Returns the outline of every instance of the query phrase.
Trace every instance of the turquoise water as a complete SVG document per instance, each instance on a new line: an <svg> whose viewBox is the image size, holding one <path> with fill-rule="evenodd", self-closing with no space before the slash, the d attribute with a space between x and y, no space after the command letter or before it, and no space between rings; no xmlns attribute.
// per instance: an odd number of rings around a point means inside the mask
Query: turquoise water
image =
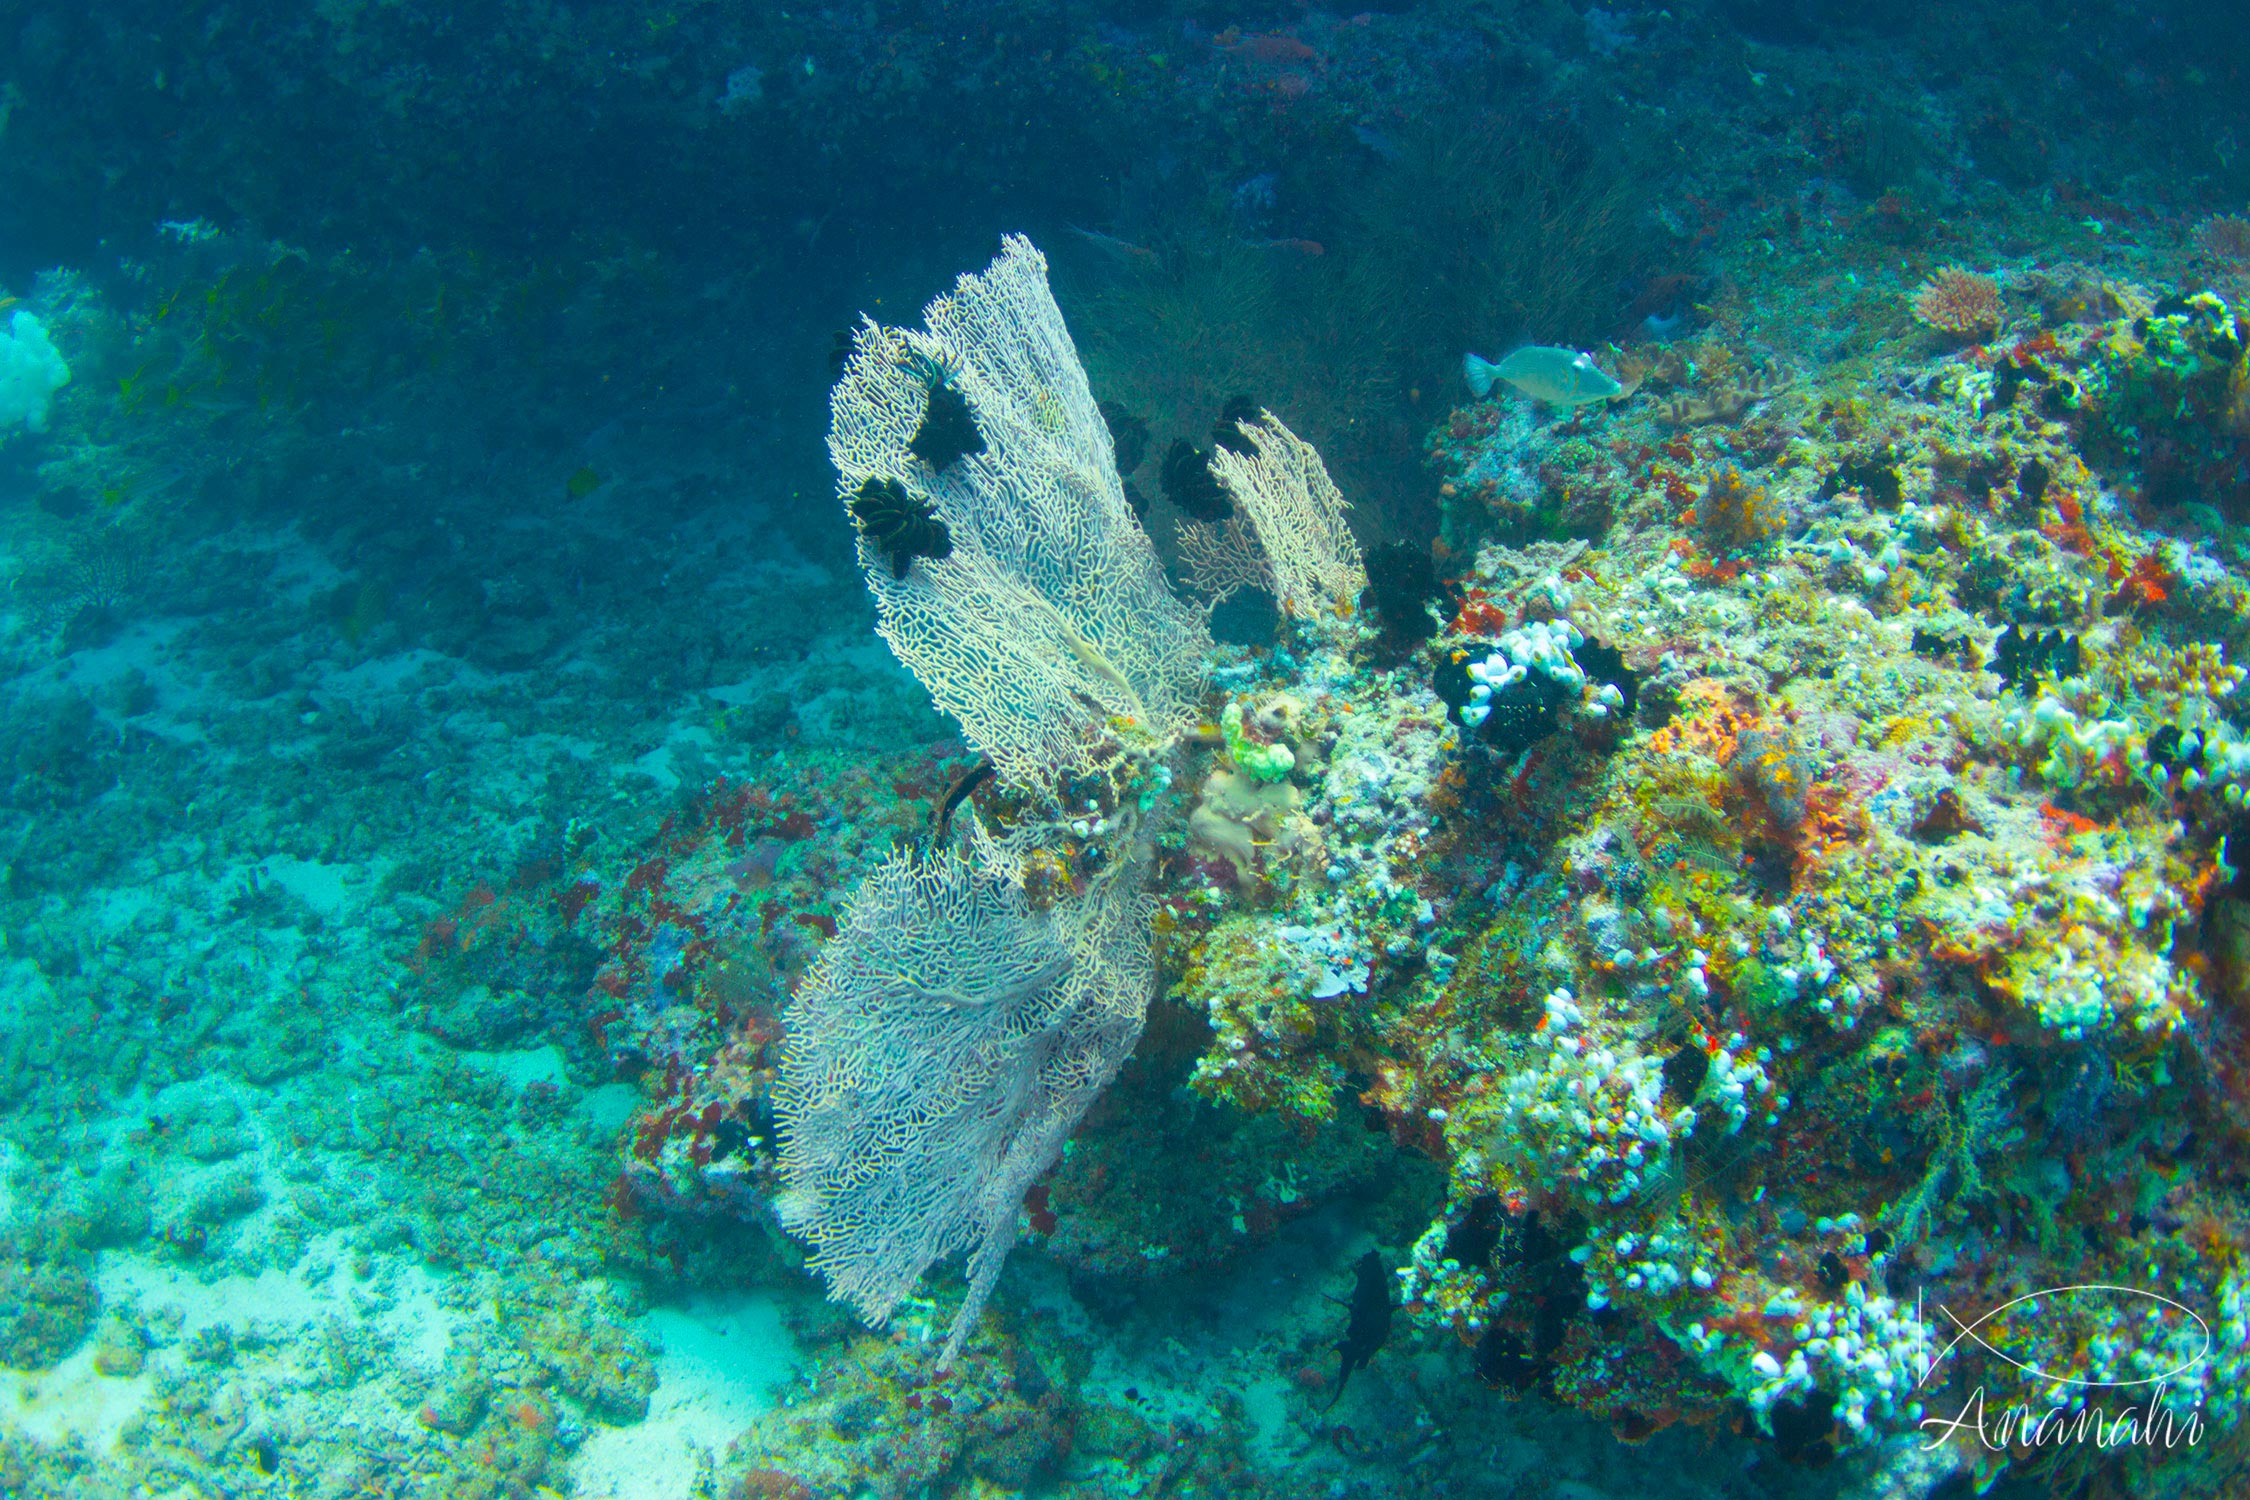
<svg viewBox="0 0 2250 1500"><path fill-rule="evenodd" d="M2242 804L2250 724L2234 693L2250 631L2250 34L2235 6L1692 0L1666 7L1434 0L1350 13L1291 3L544 6L21 4L0 13L0 1497L58 1497L1638 1497L2244 1494ZM2032 1439L2000 1422L2011 1402L2057 1413Z"/></svg>

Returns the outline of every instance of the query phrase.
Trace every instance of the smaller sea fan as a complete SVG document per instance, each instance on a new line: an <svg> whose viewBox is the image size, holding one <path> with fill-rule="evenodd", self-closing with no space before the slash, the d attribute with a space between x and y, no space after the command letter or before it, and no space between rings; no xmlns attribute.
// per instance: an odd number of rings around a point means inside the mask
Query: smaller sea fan
<svg viewBox="0 0 2250 1500"><path fill-rule="evenodd" d="M1929 327L1957 335L1974 335L1996 330L2000 320L1998 281L1952 265L1936 272L1915 291L1911 305L1916 318Z"/></svg>
<svg viewBox="0 0 2250 1500"><path fill-rule="evenodd" d="M948 527L935 517L930 502L915 498L895 479L869 478L849 505L869 543L888 558L895 578L903 578L916 557L940 560L951 555L952 543Z"/></svg>

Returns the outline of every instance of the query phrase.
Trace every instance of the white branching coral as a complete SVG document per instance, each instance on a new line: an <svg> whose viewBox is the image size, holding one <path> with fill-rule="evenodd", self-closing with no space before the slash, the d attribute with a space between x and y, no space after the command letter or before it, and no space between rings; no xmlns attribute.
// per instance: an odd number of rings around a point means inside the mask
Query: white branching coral
<svg viewBox="0 0 2250 1500"><path fill-rule="evenodd" d="M1348 618L1367 582L1361 554L1345 520L1346 502L1316 451L1267 410L1256 421L1239 424L1254 450L1246 455L1222 447L1213 454L1212 469L1251 524L1267 562L1273 595L1283 612L1301 620L1318 621Z"/></svg>
<svg viewBox="0 0 2250 1500"><path fill-rule="evenodd" d="M1199 613L1169 593L1156 554L1126 503L1109 433L1047 282L1045 258L1027 239L1011 235L993 264L928 305L925 331L863 325L832 401L831 451L847 502L871 481L896 483L943 522L951 549L901 569L863 533L859 553L878 606L880 633L1006 781L1043 790L1065 773L1098 765L1112 746L1160 751L1193 727L1211 641ZM933 372L965 401L984 447L937 469L911 448L931 400Z"/></svg>
<svg viewBox="0 0 2250 1500"><path fill-rule="evenodd" d="M942 1356L950 1363L977 1318L1015 1238L1021 1200L1137 1041L1154 980L1147 899L1112 881L1076 907L1035 912L1014 884L985 875L957 856L901 854L870 875L797 994L782 1052L776 1107L788 1126L780 1157L788 1188L780 1203L784 1224L814 1247L812 1261L838 1298L880 1326L931 1264L965 1250L969 1288Z"/></svg>

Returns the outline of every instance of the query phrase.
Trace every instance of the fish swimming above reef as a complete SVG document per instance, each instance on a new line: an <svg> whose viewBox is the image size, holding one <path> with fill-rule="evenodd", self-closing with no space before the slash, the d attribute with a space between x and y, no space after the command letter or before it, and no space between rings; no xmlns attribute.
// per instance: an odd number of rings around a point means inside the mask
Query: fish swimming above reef
<svg viewBox="0 0 2250 1500"><path fill-rule="evenodd" d="M1565 348L1528 345L1515 350L1496 363L1471 353L1464 356L1464 375L1473 394L1480 398L1488 394L1496 380L1504 381L1530 397L1547 404L1572 407L1622 396L1624 387L1597 366L1590 355Z"/></svg>

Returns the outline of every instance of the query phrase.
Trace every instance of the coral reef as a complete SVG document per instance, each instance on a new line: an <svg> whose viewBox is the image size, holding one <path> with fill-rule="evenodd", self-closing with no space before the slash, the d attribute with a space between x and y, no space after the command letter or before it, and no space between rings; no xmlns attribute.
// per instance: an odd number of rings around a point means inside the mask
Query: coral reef
<svg viewBox="0 0 2250 1500"><path fill-rule="evenodd" d="M2250 571L2246 12L2211 0L2054 8L1803 3L1285 5L638 7L319 5L279 15L122 1L10 19L0 306L24 369L0 447L0 1493L55 1500L198 1494L433 1497L1320 1496L2239 1496L2250 1482L2245 1329ZM1022 365L974 317L887 328L1018 224L1045 225L1061 298ZM1569 409L1460 393L1463 352L1534 345L1601 375ZM2136 1403L2137 1443L1945 1427L1976 1391L2078 1435ZM837 492L815 407L839 374L864 398ZM788 1096L790 999L834 1041L795 1056L833 1111ZM944 1199L934 1236L862 1237L918 1191ZM808 1249L889 1323L827 1304Z"/></svg>

